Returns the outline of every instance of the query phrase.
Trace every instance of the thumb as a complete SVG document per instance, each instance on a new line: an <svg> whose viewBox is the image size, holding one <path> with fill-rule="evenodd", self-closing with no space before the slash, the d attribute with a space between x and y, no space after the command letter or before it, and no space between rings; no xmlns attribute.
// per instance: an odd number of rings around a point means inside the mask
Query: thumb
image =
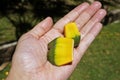
<svg viewBox="0 0 120 80"><path fill-rule="evenodd" d="M53 24L53 21L51 17L48 17L41 22L36 25L32 30L27 33L29 33L34 36L34 37L38 39L39 38L43 35L48 31L50 30Z"/></svg>

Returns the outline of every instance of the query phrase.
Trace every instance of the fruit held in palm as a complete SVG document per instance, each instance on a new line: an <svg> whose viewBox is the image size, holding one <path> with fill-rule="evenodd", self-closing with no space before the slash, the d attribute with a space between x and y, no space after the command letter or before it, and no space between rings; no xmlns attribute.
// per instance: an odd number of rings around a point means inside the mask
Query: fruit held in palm
<svg viewBox="0 0 120 80"><path fill-rule="evenodd" d="M59 37L55 39L48 44L49 49L50 49L48 53L48 60L53 64L59 66L67 64L72 62L73 58L73 52L74 44L74 40L72 39L60 37Z"/></svg>
<svg viewBox="0 0 120 80"><path fill-rule="evenodd" d="M80 41L80 33L78 29L76 24L72 22L73 23L69 23L65 25L64 34L65 32L65 38L61 37L59 37L55 39L48 44L49 51L48 52L48 57L47 57L50 62L55 65L60 66L70 63L72 63L73 59L73 51L74 47L77 47Z"/></svg>
<svg viewBox="0 0 120 80"><path fill-rule="evenodd" d="M74 47L77 47L80 41L80 33L77 27L76 23L72 22L65 25L65 37L68 38L74 39Z"/></svg>

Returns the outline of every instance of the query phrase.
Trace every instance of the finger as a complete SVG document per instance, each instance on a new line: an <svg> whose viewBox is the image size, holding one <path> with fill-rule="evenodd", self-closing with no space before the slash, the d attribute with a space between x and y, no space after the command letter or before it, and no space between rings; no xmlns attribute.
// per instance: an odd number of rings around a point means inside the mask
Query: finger
<svg viewBox="0 0 120 80"><path fill-rule="evenodd" d="M89 5L89 4L85 2L85 3L82 4L78 6L66 15L57 22L54 26L54 28L60 32L61 34L63 31L65 23L66 24L69 22L73 21L78 17L80 13L84 11Z"/></svg>
<svg viewBox="0 0 120 80"><path fill-rule="evenodd" d="M34 37L38 39L40 37L45 34L48 30L50 30L53 24L53 22L51 18L49 17L47 17L47 18L35 26L29 33L34 36Z"/></svg>
<svg viewBox="0 0 120 80"><path fill-rule="evenodd" d="M98 11L97 12L92 18L93 19L90 19L88 23L80 30L81 34L81 39L90 31L95 24L95 23L99 22L105 17L106 13L107 12L103 9L101 9Z"/></svg>
<svg viewBox="0 0 120 80"><path fill-rule="evenodd" d="M98 34L102 28L102 24L100 23L96 23L91 30L86 36L84 39L83 37L83 39L80 43L77 49L74 49L74 53L72 65L68 65L60 67L59 66L58 72L65 71L66 71L70 72L66 74L70 75L76 66L79 62L81 58L83 55L83 54L87 49L92 42ZM59 71L59 70L60 70L61 71Z"/></svg>
<svg viewBox="0 0 120 80"><path fill-rule="evenodd" d="M76 48L77 54L74 54L75 63L77 64L80 60L83 55L89 46L93 41L98 34L102 28L102 24L100 23L96 23L91 30L92 31L88 31L90 32L83 38L83 41L82 39L78 47Z"/></svg>
<svg viewBox="0 0 120 80"><path fill-rule="evenodd" d="M61 36L62 38L63 36L59 31L55 29L52 29L45 34L45 35L40 38L40 43L42 39L42 42L43 40L45 44L48 44L49 43L56 38Z"/></svg>
<svg viewBox="0 0 120 80"><path fill-rule="evenodd" d="M75 22L77 23L79 29L81 29L85 23L87 23L88 20L101 8L101 3L97 1L93 2L95 3L92 3L90 7L89 7L82 13L81 14L76 20Z"/></svg>

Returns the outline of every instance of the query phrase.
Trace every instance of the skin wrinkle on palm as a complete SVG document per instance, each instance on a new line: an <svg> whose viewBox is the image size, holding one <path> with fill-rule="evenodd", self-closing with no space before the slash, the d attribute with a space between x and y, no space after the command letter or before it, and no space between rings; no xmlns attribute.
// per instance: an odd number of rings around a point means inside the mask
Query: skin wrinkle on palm
<svg viewBox="0 0 120 80"><path fill-rule="evenodd" d="M88 47L92 42L100 31L102 27L101 23L100 22L102 18L106 15L106 12L104 10L102 14L98 14L100 10L101 5L98 1L95 2L89 6L89 4L88 3L84 3L80 5L65 16L68 16L66 17L61 18L54 26L52 19L49 17L44 20L37 25L30 31L22 36L19 41L14 54L12 62L12 66L9 74L7 78L7 80L47 80L53 80L54 77L54 80L66 80L71 74L80 60L84 53ZM79 24L81 24L77 26L80 27L80 33L83 29L85 33L85 34L83 38L82 38L78 47L76 48L74 48L74 59L72 64L70 65L63 66L59 67L53 65L48 61L47 60L47 53L48 49L47 48L47 44L54 39L59 36L63 36L64 25L67 23L72 22L70 21L74 21ZM86 19L82 21L80 19L85 17L87 12L88 12L90 17L86 17ZM89 21L93 20L91 19L94 18L92 23L94 23L91 25ZM90 24L91 26L84 26ZM94 20L98 19L97 23L96 21L95 21ZM47 26L48 29L44 30ZM102 16L101 17L97 17L100 16ZM86 30L87 28L89 29L87 30ZM75 13L74 15L72 14ZM97 15L98 15L98 16L94 16ZM36 31L37 28L37 33ZM87 27L91 27L89 28ZM32 50L31 48L32 46ZM24 59L25 57L25 61Z"/></svg>

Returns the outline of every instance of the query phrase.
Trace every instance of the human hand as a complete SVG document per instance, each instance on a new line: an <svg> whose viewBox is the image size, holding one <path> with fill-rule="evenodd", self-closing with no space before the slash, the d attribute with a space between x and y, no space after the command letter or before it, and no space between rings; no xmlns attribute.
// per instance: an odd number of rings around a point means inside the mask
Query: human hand
<svg viewBox="0 0 120 80"><path fill-rule="evenodd" d="M30 31L23 35L18 42L12 61L12 66L9 74L7 78L7 80L66 80L71 74L77 65L83 55L89 46L95 38L100 31L102 27L102 25L100 22L106 14L106 11L103 9L101 9L101 5L99 2L95 2L90 5L88 3L84 3L80 5L74 9L62 18L54 25L53 24L52 19L49 17L44 20L37 25ZM82 37L79 46L76 48L74 48L74 56L73 61L71 65L67 65L58 67L53 65L48 61L47 60L47 53L48 49L47 47L48 43L57 37L62 36L63 36L64 25L70 22L76 22L77 25L80 31Z"/></svg>

